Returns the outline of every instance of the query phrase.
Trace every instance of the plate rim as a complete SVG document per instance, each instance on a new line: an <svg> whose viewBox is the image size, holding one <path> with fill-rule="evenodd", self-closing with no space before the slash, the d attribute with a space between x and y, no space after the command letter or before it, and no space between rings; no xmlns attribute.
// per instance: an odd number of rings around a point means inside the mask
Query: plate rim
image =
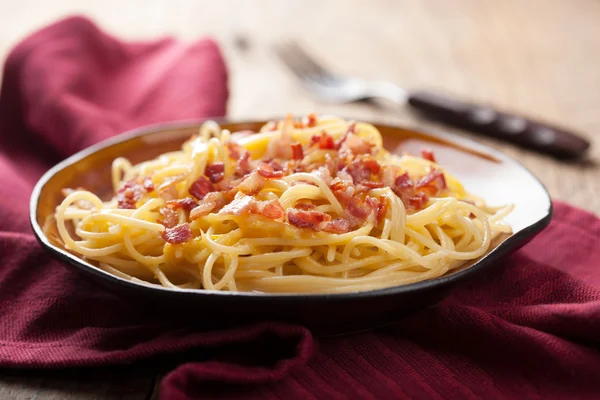
<svg viewBox="0 0 600 400"><path fill-rule="evenodd" d="M409 131L439 139L490 155L501 161L512 163L536 181L544 192L549 204L546 214L536 221L510 236L468 268L432 279L413 283L363 291L335 293L284 293L234 292L199 289L174 289L156 285L129 281L102 270L82 260L75 255L50 243L37 220L37 210L42 189L59 171L102 149L139 137L153 134L166 130L188 129L198 127L207 120L212 120L220 124L251 124L269 121L278 118L264 119L233 118L223 117L214 118L208 117L155 123L128 130L87 147L59 162L43 174L34 186L30 199L29 219L34 235L43 248L61 260L77 268L83 273L137 290L145 291L157 295L175 297L217 296L223 298L293 301L301 300L319 301L323 300L338 301L361 298L393 296L412 293L458 283L488 267L522 242L531 239L549 225L554 211L551 196L543 183L521 163L503 152L473 140L436 129L427 130L406 125L385 122L363 121L371 124Z"/></svg>

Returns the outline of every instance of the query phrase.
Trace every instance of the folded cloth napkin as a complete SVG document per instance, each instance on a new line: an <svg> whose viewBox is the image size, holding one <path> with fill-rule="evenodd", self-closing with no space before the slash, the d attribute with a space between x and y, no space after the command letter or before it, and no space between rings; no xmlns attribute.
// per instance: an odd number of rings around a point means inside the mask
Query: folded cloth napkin
<svg viewBox="0 0 600 400"><path fill-rule="evenodd" d="M459 288L446 300L386 328L354 335L316 339L303 327L272 323L219 331L204 331L201 326L170 322L88 283L46 254L35 241L28 224L28 200L34 183L54 162L99 140L137 126L158 121L224 115L227 96L226 70L217 47L210 39L186 45L172 40L130 44L110 38L85 18L65 19L27 38L12 51L5 65L0 99L0 367L27 368L52 368L120 364L179 352L189 359L162 379L161 398L182 399L221 397L280 398L515 399L599 398L600 392L600 247L600 220L589 213L555 202L555 219L543 233L496 268Z"/></svg>

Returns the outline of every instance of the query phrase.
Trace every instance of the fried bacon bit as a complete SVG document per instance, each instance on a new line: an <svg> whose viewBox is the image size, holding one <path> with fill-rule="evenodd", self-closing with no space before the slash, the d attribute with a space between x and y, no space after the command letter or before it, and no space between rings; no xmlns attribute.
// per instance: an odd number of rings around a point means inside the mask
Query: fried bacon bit
<svg viewBox="0 0 600 400"><path fill-rule="evenodd" d="M318 144L319 149L328 150L332 150L336 148L335 142L332 136L331 136L324 131L323 132L322 130L321 135L314 135L311 139L311 146L315 144Z"/></svg>
<svg viewBox="0 0 600 400"><path fill-rule="evenodd" d="M189 216L190 220L194 220L207 215L225 206L226 202L225 195L221 192L210 192L201 200L197 206L192 209Z"/></svg>
<svg viewBox="0 0 600 400"><path fill-rule="evenodd" d="M420 209L424 207L429 199L427 194L423 192L417 192L415 195L411 196L408 200L408 206L415 209Z"/></svg>
<svg viewBox="0 0 600 400"><path fill-rule="evenodd" d="M149 177L145 177L143 181L143 184L144 190L145 188L147 192L150 192L154 190L154 184L151 178Z"/></svg>
<svg viewBox="0 0 600 400"><path fill-rule="evenodd" d="M298 203L293 207L299 210L310 210L315 208L316 206L310 203Z"/></svg>
<svg viewBox="0 0 600 400"><path fill-rule="evenodd" d="M250 162L250 153L246 150L244 150L238 159L238 162L234 174L237 177L242 177L247 175L252 172L253 168Z"/></svg>
<svg viewBox="0 0 600 400"><path fill-rule="evenodd" d="M246 213L258 214L273 219L281 219L284 215L284 211L278 200L259 201L250 196L244 196L234 200L220 210L219 214L223 214L240 215Z"/></svg>
<svg viewBox="0 0 600 400"><path fill-rule="evenodd" d="M371 175L380 175L381 167L377 161L371 158L361 158L354 161L344 169L350 174L354 183L357 184L367 181L371 180Z"/></svg>
<svg viewBox="0 0 600 400"><path fill-rule="evenodd" d="M322 166L310 172L313 175L319 178L324 181L327 185L331 184L332 180L333 180L331 176L330 172L328 168L324 166Z"/></svg>
<svg viewBox="0 0 600 400"><path fill-rule="evenodd" d="M434 169L423 177L416 183L415 187L426 190L430 195L434 196L447 187L444 175L442 171L438 169Z"/></svg>
<svg viewBox="0 0 600 400"><path fill-rule="evenodd" d="M246 151L242 146L238 144L233 142L229 142L227 145L228 149L228 154L229 158L235 160L239 160L240 157L244 151Z"/></svg>
<svg viewBox="0 0 600 400"><path fill-rule="evenodd" d="M241 192L248 195L252 196L260 192L264 186L266 182L266 178L259 174L257 170L252 172L244 178L242 182L238 185L237 189Z"/></svg>
<svg viewBox="0 0 600 400"><path fill-rule="evenodd" d="M273 167L269 164L262 164L258 167L257 171L261 176L268 179L279 178L283 177L284 174L283 171L275 171Z"/></svg>
<svg viewBox="0 0 600 400"><path fill-rule="evenodd" d="M118 206L118 208L125 209L135 209L136 203L142 198L144 194L154 190L154 186L150 179L151 187L146 182L151 178L141 178L137 177L124 183L122 187L117 191L116 195Z"/></svg>
<svg viewBox="0 0 600 400"><path fill-rule="evenodd" d="M314 113L312 113L307 116L307 120L306 125L308 127L315 127L317 124L317 115Z"/></svg>
<svg viewBox="0 0 600 400"><path fill-rule="evenodd" d="M179 215L176 209L166 206L168 207L162 207L159 211L159 213L163 216L163 220L159 222L167 228L173 228L178 223L179 219Z"/></svg>
<svg viewBox="0 0 600 400"><path fill-rule="evenodd" d="M294 143L291 145L292 151L292 159L295 160L302 160L304 157L302 145L299 143Z"/></svg>
<svg viewBox="0 0 600 400"><path fill-rule="evenodd" d="M161 236L165 241L171 244L180 244L188 241L193 238L192 230L187 223L183 223L175 226L171 228L166 228L163 232Z"/></svg>
<svg viewBox="0 0 600 400"><path fill-rule="evenodd" d="M373 145L367 142L355 134L349 134L341 144L340 149L342 150L345 148L351 151L354 155L371 154L372 149Z"/></svg>
<svg viewBox="0 0 600 400"><path fill-rule="evenodd" d="M378 224L382 222L383 222L383 217L385 216L385 212L383 212L388 210L384 210L385 206L382 202L382 201L373 197L369 196L367 196L365 200L365 204L366 208L368 207L371 211L375 211L375 214L376 220Z"/></svg>
<svg viewBox="0 0 600 400"><path fill-rule="evenodd" d="M333 220L326 223L322 226L322 230L330 233L341 234L346 233L350 231L350 222L343 218L337 218Z"/></svg>
<svg viewBox="0 0 600 400"><path fill-rule="evenodd" d="M225 171L225 167L223 162L216 162L206 166L204 173L209 179L213 184L219 182L224 179Z"/></svg>
<svg viewBox="0 0 600 400"><path fill-rule="evenodd" d="M299 210L291 208L287 213L288 220L291 224L300 228L310 228L314 230L319 230L319 226L324 222L329 222L332 217L325 213L317 211L311 211Z"/></svg>
<svg viewBox="0 0 600 400"><path fill-rule="evenodd" d="M433 162L436 162L435 156L433 151L429 149L423 149L422 148L421 153L422 158Z"/></svg>
<svg viewBox="0 0 600 400"><path fill-rule="evenodd" d="M395 180L394 184L395 188L397 188L401 190L408 189L412 189L414 185L410 177L407 172L404 172L404 173L398 176Z"/></svg>
<svg viewBox="0 0 600 400"><path fill-rule="evenodd" d="M267 163L269 164L274 171L282 171L284 170L281 164L274 160L272 160Z"/></svg>
<svg viewBox="0 0 600 400"><path fill-rule="evenodd" d="M348 203L346 207L346 212L350 215L356 218L360 221L364 221L368 217L372 210L371 204L364 203L357 197L352 197Z"/></svg>
<svg viewBox="0 0 600 400"><path fill-rule="evenodd" d="M173 209L176 209L181 208L187 211L190 211L198 205L198 202L194 199L190 197L186 197L186 198L174 200L167 201L167 206Z"/></svg>
<svg viewBox="0 0 600 400"><path fill-rule="evenodd" d="M200 200L204 198L208 193L214 191L215 189L212 183L205 177L201 176L191 185L188 191L191 195Z"/></svg>
<svg viewBox="0 0 600 400"><path fill-rule="evenodd" d="M383 182L371 181L364 181L366 182L361 182L360 185L369 190L371 189L380 188L384 187L385 186Z"/></svg>

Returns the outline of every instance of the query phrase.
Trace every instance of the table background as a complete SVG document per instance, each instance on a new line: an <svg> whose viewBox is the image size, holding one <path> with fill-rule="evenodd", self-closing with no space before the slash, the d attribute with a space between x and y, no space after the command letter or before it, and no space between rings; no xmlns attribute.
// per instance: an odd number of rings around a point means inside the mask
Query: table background
<svg viewBox="0 0 600 400"><path fill-rule="evenodd" d="M57 0L43 2L35 0L2 1L0 8L0 58L4 58L15 44L33 30L67 15L82 14L93 18L104 29L128 40L145 40L172 34L187 41L209 34L220 42L230 70L231 96L228 109L231 117L267 118L291 112L298 114L316 111L435 129L439 126L421 121L406 109L386 109L365 105L327 105L316 102L300 88L292 76L273 55L272 46L286 39L297 39L334 70L367 78L386 79L411 88L435 88L560 124L585 133L593 142L588 161L580 163L562 162L486 138L474 137L515 157L541 179L554 197L600 214L600 111L600 2L593 0L456 0L452 1L388 0L310 0L210 1L188 0L107 0L103 1ZM0 399L133 399L156 398L158 385L164 366L145 365L132 368L44 372L0 370ZM457 135L473 136L456 130Z"/></svg>

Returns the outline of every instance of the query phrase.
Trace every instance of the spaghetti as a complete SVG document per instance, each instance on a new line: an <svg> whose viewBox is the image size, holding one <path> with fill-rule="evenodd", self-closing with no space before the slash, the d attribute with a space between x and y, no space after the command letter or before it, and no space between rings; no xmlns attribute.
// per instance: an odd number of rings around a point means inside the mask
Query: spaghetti
<svg viewBox="0 0 600 400"><path fill-rule="evenodd" d="M301 120L291 118L267 123L258 133L246 131L232 133L211 121L204 123L198 134L187 141L182 149L136 165L117 157L112 166L113 199L105 202L91 192L81 189L64 189L65 198L54 214L59 234L65 248L102 269L123 279L179 289L189 289L299 293L364 291L436 278L488 252L494 236L511 229L500 220L511 211L511 206L491 208L481 199L466 192L459 181L437 164L432 152L423 151L421 157L392 155L384 149L379 131L370 124L311 114Z"/></svg>

